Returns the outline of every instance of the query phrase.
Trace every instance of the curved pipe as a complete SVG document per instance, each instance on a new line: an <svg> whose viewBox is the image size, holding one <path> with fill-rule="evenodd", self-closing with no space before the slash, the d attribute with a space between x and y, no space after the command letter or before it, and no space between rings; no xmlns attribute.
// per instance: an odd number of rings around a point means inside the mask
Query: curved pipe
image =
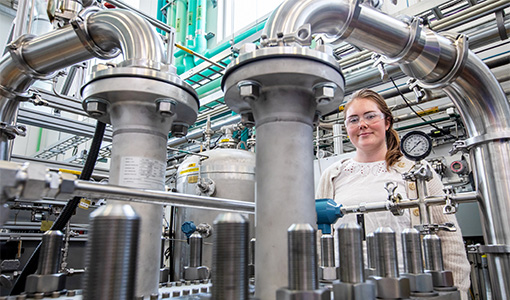
<svg viewBox="0 0 510 300"><path fill-rule="evenodd" d="M29 88L36 80L51 77L53 72L75 64L95 57L104 58L109 58L118 53L118 48L124 55L124 61L120 66L130 66L161 69L165 60L165 49L161 40L153 28L142 18L136 14L126 10L108 10L89 15L84 22L78 22L37 37L26 35L15 41L8 46L9 52L0 59L0 121L10 125L14 123L18 105L17 97L24 97ZM0 160L9 160L8 137L2 129L0 129Z"/></svg>
<svg viewBox="0 0 510 300"><path fill-rule="evenodd" d="M398 63L405 74L418 80L421 86L431 89L443 88L458 108L470 138L470 155L473 165L477 190L480 195L480 207L485 224L484 229L484 236L488 245L487 251L493 291L496 299L510 299L510 293L510 254L507 250L501 251L501 245L509 249L510 241L510 172L510 105L501 87L487 66L471 51L467 49L467 42L463 36L442 36L421 26L419 19L410 20L406 23L366 6L361 5L355 0L336 1L332 4L330 0L305 1L291 0L283 3L270 17L264 30L270 42L282 43L299 41L299 30L305 24L310 24L311 31L309 35L321 33L334 40L343 40L352 44L382 54L384 62Z"/></svg>

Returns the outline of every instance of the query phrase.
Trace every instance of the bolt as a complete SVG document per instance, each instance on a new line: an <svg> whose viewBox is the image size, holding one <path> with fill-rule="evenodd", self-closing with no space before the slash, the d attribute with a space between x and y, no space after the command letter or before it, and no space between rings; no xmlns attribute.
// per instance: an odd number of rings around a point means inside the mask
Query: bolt
<svg viewBox="0 0 510 300"><path fill-rule="evenodd" d="M186 135L188 132L188 127L190 127L186 124L173 124L172 128L171 129L172 135L179 138L182 137L186 136Z"/></svg>
<svg viewBox="0 0 510 300"><path fill-rule="evenodd" d="M157 300L159 298L159 294L155 293L150 295L150 300Z"/></svg>
<svg viewBox="0 0 510 300"><path fill-rule="evenodd" d="M163 299L170 298L170 293L168 292L164 292L163 291L162 296Z"/></svg>
<svg viewBox="0 0 510 300"><path fill-rule="evenodd" d="M333 83L323 83L317 85L313 87L313 90L316 101L318 105L325 105L329 103L333 100L337 86Z"/></svg>
<svg viewBox="0 0 510 300"><path fill-rule="evenodd" d="M255 126L255 122L254 117L252 112L242 112L241 115L241 122L243 126L250 128L254 126Z"/></svg>
<svg viewBox="0 0 510 300"><path fill-rule="evenodd" d="M54 291L53 293L52 291L51 298L59 298L60 296L60 292L56 291Z"/></svg>
<svg viewBox="0 0 510 300"><path fill-rule="evenodd" d="M172 297L179 297L181 294L181 292L179 291L173 291L172 293Z"/></svg>
<svg viewBox="0 0 510 300"><path fill-rule="evenodd" d="M254 81L242 81L238 83L238 86L241 98L245 101L254 101L258 99L260 95L260 84Z"/></svg>
<svg viewBox="0 0 510 300"><path fill-rule="evenodd" d="M156 100L157 111L161 116L166 117L170 117L174 115L175 115L175 111L176 103L174 100L170 99L160 99Z"/></svg>
<svg viewBox="0 0 510 300"><path fill-rule="evenodd" d="M96 118L103 116L107 111L107 105L105 102L96 100L89 100L87 101L86 102L86 106L85 110L91 117Z"/></svg>
<svg viewBox="0 0 510 300"><path fill-rule="evenodd" d="M74 290L70 290L67 292L67 296L75 296L76 295L76 291Z"/></svg>

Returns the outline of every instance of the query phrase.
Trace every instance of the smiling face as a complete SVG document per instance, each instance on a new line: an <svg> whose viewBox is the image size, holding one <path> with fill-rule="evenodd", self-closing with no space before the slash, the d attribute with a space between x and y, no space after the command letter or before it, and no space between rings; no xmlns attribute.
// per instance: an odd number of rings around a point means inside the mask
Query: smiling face
<svg viewBox="0 0 510 300"><path fill-rule="evenodd" d="M350 120L358 118L359 122L356 124L352 124L357 122L352 122L350 124L346 124L346 129L352 143L356 148L358 153L364 156L369 156L377 154L386 153L387 149L386 144L386 131L391 126L379 108L376 102L368 98L356 98L350 103L345 114L347 122Z"/></svg>

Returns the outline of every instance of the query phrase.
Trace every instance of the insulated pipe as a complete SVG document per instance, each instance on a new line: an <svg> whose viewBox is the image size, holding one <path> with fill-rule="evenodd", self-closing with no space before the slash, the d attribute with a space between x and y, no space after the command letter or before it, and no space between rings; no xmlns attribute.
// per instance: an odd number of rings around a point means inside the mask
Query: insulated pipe
<svg viewBox="0 0 510 300"><path fill-rule="evenodd" d="M399 63L404 73L417 79L420 85L426 88L435 89L443 88L457 106L470 137L468 141L475 176L476 186L481 196L481 211L485 223L484 236L488 245L488 256L492 282L492 288L497 298L503 299L510 298L510 272L506 266L510 265L510 220L506 216L510 215L510 170L501 166L509 166L510 148L510 117L510 106L502 89L493 75L482 61L467 49L467 43L462 36L441 36L421 26L419 20L415 19L410 25L386 15L370 7L359 5L358 1L342 1L331 5L329 0L311 1L303 1L293 0L284 2L270 17L264 31L270 40L282 36L299 37L299 28L304 24L310 24L312 34L324 33L329 38L336 40L342 39L356 46L365 48L386 56L385 62ZM496 245L505 245L502 250Z"/></svg>

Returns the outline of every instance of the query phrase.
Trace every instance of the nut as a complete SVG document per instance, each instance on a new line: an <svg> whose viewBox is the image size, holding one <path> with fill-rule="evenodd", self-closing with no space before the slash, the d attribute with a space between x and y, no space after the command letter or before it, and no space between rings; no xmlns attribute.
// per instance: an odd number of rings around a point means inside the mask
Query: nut
<svg viewBox="0 0 510 300"><path fill-rule="evenodd" d="M451 287L454 285L452 272L447 270L445 271L430 271L428 270L424 272L431 274L432 276L433 286L436 287Z"/></svg>
<svg viewBox="0 0 510 300"><path fill-rule="evenodd" d="M27 293L49 293L55 291L62 291L65 287L66 278L65 274L61 273L56 273L58 274L38 275L32 274L27 277L26 285L25 289Z"/></svg>
<svg viewBox="0 0 510 300"><path fill-rule="evenodd" d="M406 278L408 278L410 282L410 286L411 292L424 293L433 292L433 286L432 275L427 273L412 274L410 273L405 273L400 276Z"/></svg>
<svg viewBox="0 0 510 300"><path fill-rule="evenodd" d="M175 101L171 99L159 99L156 101L157 111L161 116L166 117L170 117L175 115L175 113L176 101Z"/></svg>
<svg viewBox="0 0 510 300"><path fill-rule="evenodd" d="M320 266L319 269L319 280L324 281L330 282L338 279L339 277L339 268L337 267L326 267Z"/></svg>
<svg viewBox="0 0 510 300"><path fill-rule="evenodd" d="M333 289L334 299L349 299L356 300L375 299L375 285L371 282L356 283L356 284L340 282L333 284Z"/></svg>
<svg viewBox="0 0 510 300"><path fill-rule="evenodd" d="M106 102L101 101L97 100L88 100L87 102L86 100L86 105L85 109L86 111L91 117L96 118L103 116L107 111L107 106Z"/></svg>
<svg viewBox="0 0 510 300"><path fill-rule="evenodd" d="M333 100L335 96L335 92L337 88L337 85L333 83L322 83L313 87L314 94L316 101L318 105L325 105L329 103Z"/></svg>
<svg viewBox="0 0 510 300"><path fill-rule="evenodd" d="M242 81L238 83L238 86L241 98L246 101L254 101L258 99L260 95L260 84L254 81Z"/></svg>
<svg viewBox="0 0 510 300"><path fill-rule="evenodd" d="M246 127L251 128L254 126L255 126L255 122L254 117L252 112L242 112L241 115L241 121L242 125Z"/></svg>
<svg viewBox="0 0 510 300"><path fill-rule="evenodd" d="M315 290L307 291L300 291L290 290L286 288L281 288L277 290L276 297L277 300L329 300L331 299L329 290L327 288Z"/></svg>
<svg viewBox="0 0 510 300"><path fill-rule="evenodd" d="M180 138L186 136L186 135L188 132L188 127L190 127L186 124L173 124L171 130L173 136Z"/></svg>
<svg viewBox="0 0 510 300"><path fill-rule="evenodd" d="M410 297L410 286L409 279L401 277L396 278L392 277L385 277L373 276L368 279L375 283L376 289L376 295L378 298L389 299L398 299L403 298L405 299Z"/></svg>

